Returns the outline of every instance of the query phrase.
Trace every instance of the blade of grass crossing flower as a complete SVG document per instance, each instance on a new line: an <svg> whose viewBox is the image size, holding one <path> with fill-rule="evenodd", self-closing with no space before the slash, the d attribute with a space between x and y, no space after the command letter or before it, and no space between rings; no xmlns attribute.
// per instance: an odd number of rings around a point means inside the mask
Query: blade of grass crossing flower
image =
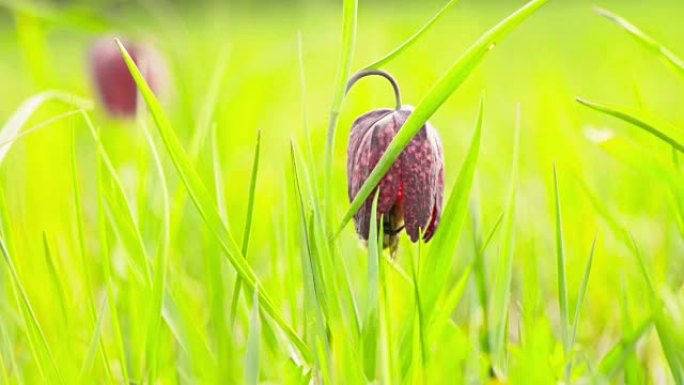
<svg viewBox="0 0 684 385"><path fill-rule="evenodd" d="M34 337L28 337L33 341L32 344L41 352L39 357L36 357L40 366L44 360L49 368L50 377L54 376L54 381L61 384L65 383L58 365L51 350L48 342L33 309L29 298L7 249L4 240L0 239L0 251L3 255L7 267L8 267L14 288L18 294L18 301L24 315L28 334Z"/></svg>
<svg viewBox="0 0 684 385"><path fill-rule="evenodd" d="M356 37L356 32L358 5L358 0L343 0L343 18L342 41L340 62L334 96L330 111L329 124L327 134L325 151L324 178L324 204L325 216L324 214L326 228L332 227L332 222L331 215L333 170L333 158L335 143L335 134L337 127L340 112L345 95L348 80L350 76Z"/></svg>
<svg viewBox="0 0 684 385"><path fill-rule="evenodd" d="M554 161L553 170L554 181L555 223L556 245L556 255L558 295L558 300L560 313L561 327L561 333L562 341L566 355L570 352L569 340L569 330L570 326L569 321L568 298L567 289L567 276L565 262L565 250L563 237L561 205L558 178L556 165Z"/></svg>
<svg viewBox="0 0 684 385"><path fill-rule="evenodd" d="M246 258L248 254L250 236L252 228L252 220L254 209L255 196L260 154L261 142L261 130L258 130L254 158L252 168L249 191L247 211L241 247L242 255ZM242 279L238 276L236 279L231 302L231 323L234 323L236 310L242 283Z"/></svg>
<svg viewBox="0 0 684 385"><path fill-rule="evenodd" d="M368 254L368 285L366 297L366 310L364 316L362 334L362 347L365 371L367 380L371 382L375 380L376 376L376 371L379 334L379 273L380 255L382 248L379 244L377 220L377 205L379 193L379 188L374 197L371 210L369 233Z"/></svg>
<svg viewBox="0 0 684 385"><path fill-rule="evenodd" d="M256 275L244 258L229 230L221 218L212 202L210 196L198 174L192 167L187 154L173 131L170 123L163 111L157 99L130 56L120 41L116 40L123 57L148 107L169 154L199 213L224 250L229 261L233 266L237 273L252 290L261 285ZM306 362L311 360L311 351L279 313L269 296L264 289L259 289L260 305L288 337Z"/></svg>
<svg viewBox="0 0 684 385"><path fill-rule="evenodd" d="M259 315L259 306L258 287L254 292L253 307L250 318L250 325L245 356L245 384L252 385L256 385L259 381L259 368L260 364L259 353L259 349L261 333L261 325Z"/></svg>
<svg viewBox="0 0 684 385"><path fill-rule="evenodd" d="M403 150L426 122L459 87L491 49L513 29L547 2L549 0L533 0L493 27L479 38L455 63L441 79L435 83L418 105L398 132L371 173L362 186L350 205L336 231L332 234L333 238L337 236L360 208L395 162Z"/></svg>
<svg viewBox="0 0 684 385"><path fill-rule="evenodd" d="M410 37L396 48L383 57L368 65L363 69L367 70L380 68L386 65L390 62L398 57L415 43L423 36L427 34L459 0L449 0L429 21Z"/></svg>
<svg viewBox="0 0 684 385"><path fill-rule="evenodd" d="M432 239L431 244L426 256L421 262L420 276L417 282L422 299L422 304L426 320L430 320L435 309L437 301L443 290L452 267L462 226L468 211L468 203L470 196L479 154L484 111L484 99L481 99L479 107L475 127L468 152L465 157L458 176L445 206L439 228Z"/></svg>
<svg viewBox="0 0 684 385"><path fill-rule="evenodd" d="M490 326L489 324L490 339L492 346L492 366L502 372L506 371L505 362L507 329L508 321L508 310L512 277L514 246L514 225L519 156L520 126L520 106L518 106L514 137L514 144L510 185L503 222L502 245L496 265L493 291L490 303L489 316Z"/></svg>
<svg viewBox="0 0 684 385"><path fill-rule="evenodd" d="M614 117L636 126L658 138L680 152L684 152L684 145L679 141L675 139L661 130L656 128L654 124L648 122L644 119L631 112L627 112L623 110L603 104L593 102L579 98L576 100L581 104L595 110ZM674 129L669 130L674 132Z"/></svg>
<svg viewBox="0 0 684 385"><path fill-rule="evenodd" d="M595 12L613 22L629 33L640 43L647 49L661 57L664 60L680 75L684 76L684 61L667 48L632 24L623 18L609 11L599 8L595 8Z"/></svg>

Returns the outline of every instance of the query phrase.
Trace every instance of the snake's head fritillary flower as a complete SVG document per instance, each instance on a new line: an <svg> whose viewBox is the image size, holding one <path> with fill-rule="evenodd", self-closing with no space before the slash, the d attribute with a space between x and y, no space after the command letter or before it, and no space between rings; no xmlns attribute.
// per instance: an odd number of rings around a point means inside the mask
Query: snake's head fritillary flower
<svg viewBox="0 0 684 385"><path fill-rule="evenodd" d="M421 233L425 242L430 240L438 227L441 215L444 185L444 158L440 134L427 122L414 137L381 181L377 213L378 219L382 216L385 236L384 246L395 250L398 242L398 234L405 228L412 242L417 242ZM362 77L370 75L379 75L388 79L393 85L397 101L397 109L380 109L371 111L358 118L354 123L351 131L348 150L347 171L349 200L353 200L399 130L414 110L409 106L401 106L398 88L393 78L384 71L363 71L352 78L349 87ZM357 234L364 240L368 241L373 193L354 216Z"/></svg>
<svg viewBox="0 0 684 385"><path fill-rule="evenodd" d="M110 116L117 118L130 118L135 116L138 103L138 91L134 80L129 71L115 42L114 38L104 37L96 40L90 52L89 60L91 75L98 98ZM142 73L155 94L159 94L167 81L167 69L164 61L159 53L153 47L128 41L121 41Z"/></svg>

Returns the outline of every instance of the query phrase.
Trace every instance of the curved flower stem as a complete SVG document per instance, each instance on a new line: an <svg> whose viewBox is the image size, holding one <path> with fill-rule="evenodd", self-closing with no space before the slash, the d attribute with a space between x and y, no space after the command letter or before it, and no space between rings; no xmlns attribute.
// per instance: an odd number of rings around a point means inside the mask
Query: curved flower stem
<svg viewBox="0 0 684 385"><path fill-rule="evenodd" d="M349 91L357 81L365 77L374 75L381 76L385 78L389 81L393 88L395 96L396 106L396 110L400 109L402 105L400 91L397 83L395 79L388 73L384 71L380 70L363 70L354 75L349 81L346 89L346 93L350 92Z"/></svg>

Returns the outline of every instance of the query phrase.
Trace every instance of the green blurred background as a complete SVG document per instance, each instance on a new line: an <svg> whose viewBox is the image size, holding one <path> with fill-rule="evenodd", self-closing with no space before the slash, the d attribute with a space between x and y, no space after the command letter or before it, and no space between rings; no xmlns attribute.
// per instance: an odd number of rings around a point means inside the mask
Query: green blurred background
<svg viewBox="0 0 684 385"><path fill-rule="evenodd" d="M521 317L516 305L526 295L536 296L544 319L538 331L550 340L557 331L556 275L552 165L556 161L561 185L569 285L573 304L595 231L600 233L579 339L589 360L598 360L621 335L621 295L627 296L636 319L645 311L648 295L633 254L593 205L582 184L636 236L658 282L671 288L680 305L684 270L684 247L666 185L661 180L618 162L587 138L587 131L608 129L631 140L664 162L671 162L671 148L637 129L578 105L577 96L647 112L679 126L684 124L684 84L681 78L621 30L592 12L594 4L619 13L677 52L684 53L683 1L579 1L555 0L520 26L487 57L479 68L430 120L442 136L446 157L447 195L456 177L472 133L480 95L486 98L482 145L474 198L481 208L484 229L490 229L504 208L510 174L516 107L521 111L521 158L515 226L516 242L511 324ZM168 60L171 76L170 92L162 101L179 136L187 148L204 108L214 72L223 53L227 59L215 111L209 115L215 124L230 225L236 235L242 234L256 131L262 129L262 159L256 194L255 226L249 260L277 302L286 305L298 278L283 259L280 237L288 237L289 252L298 253L297 218L283 219L283 212L293 208L289 163L289 140L294 137L303 146L305 121L310 125L316 164L323 164L323 148L340 55L341 5L336 1L272 1L243 2L121 1L8 2L0 11L0 122L4 123L26 98L45 89L60 89L94 100L86 54L93 40L103 35L133 38L153 43ZM62 271L73 283L74 308L84 294L77 278L81 273L69 251L76 247L72 227L70 129L75 129L89 249L97 250L97 232L95 147L80 118L72 118L36 132L15 143L0 171L0 176L14 232L15 261L50 341L61 341L52 295L45 293L49 270L42 254L42 233L46 233L61 257ZM439 77L480 34L519 6L521 2L462 0L426 37L386 68L399 82L405 103L416 105ZM442 1L386 1L361 1L353 69L359 69L390 51L414 32L442 6ZM103 140L138 212L158 213L159 190L144 139L134 123L108 120L99 106L93 119L102 131ZM205 321L208 293L203 285L208 265L203 255L217 252L193 208L188 206L173 244L169 281L186 291L189 311ZM345 175L347 137L352 121L364 111L392 105L391 89L383 81L368 79L359 84L345 101L336 140L334 216L340 218L348 206ZM355 289L363 293L367 255L349 225L339 245ZM671 381L656 341L651 337L642 346L644 360L654 384ZM472 261L472 229L467 219L454 278ZM201 151L196 166L209 185L213 178L210 151ZM52 104L40 109L28 127L65 111L65 107ZM306 84L305 104L301 96L298 60L298 33L301 37ZM14 324L1 317L6 341L20 341ZM524 288L520 274L536 274L539 288ZM158 231L155 220L140 214L142 231ZM454 319L461 320L474 300L467 296ZM3 296L3 314L13 304L7 291ZM264 369L263 378L277 381L276 370ZM19 347L20 367L32 368ZM223 264L227 282L232 282L232 268ZM169 172L173 189L180 188L175 173ZM491 264L499 246L496 241L488 258ZM400 251L399 264L406 264L405 252ZM555 345L539 349L553 354Z"/></svg>

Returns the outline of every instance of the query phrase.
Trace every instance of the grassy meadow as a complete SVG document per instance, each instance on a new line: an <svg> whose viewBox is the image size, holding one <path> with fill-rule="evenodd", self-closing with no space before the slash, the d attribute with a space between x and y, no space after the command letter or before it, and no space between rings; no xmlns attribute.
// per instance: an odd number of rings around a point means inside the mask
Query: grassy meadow
<svg viewBox="0 0 684 385"><path fill-rule="evenodd" d="M679 1L556 0L512 1L420 1L180 2L65 2L4 0L0 2L0 298L0 384L189 383L356 384L684 384L684 170L680 164L684 150L684 74L683 3ZM447 4L449 8L405 49L380 64L399 81L403 100L417 109L387 153L397 155L427 118L442 136L446 166L443 220L431 242L413 244L403 232L396 257L377 246L378 228L371 223L371 241L364 245L355 233L347 191L346 150L351 124L364 112L394 105L390 86L376 77L362 80L343 98L345 80L398 48ZM93 89L87 54L96 37L125 38L152 43L166 59L169 81L157 100L139 76L139 114L134 120L111 119ZM651 38L609 14L600 15L595 6L626 18ZM331 111L339 110L333 142L329 141ZM365 189L371 200L382 172Z"/></svg>

